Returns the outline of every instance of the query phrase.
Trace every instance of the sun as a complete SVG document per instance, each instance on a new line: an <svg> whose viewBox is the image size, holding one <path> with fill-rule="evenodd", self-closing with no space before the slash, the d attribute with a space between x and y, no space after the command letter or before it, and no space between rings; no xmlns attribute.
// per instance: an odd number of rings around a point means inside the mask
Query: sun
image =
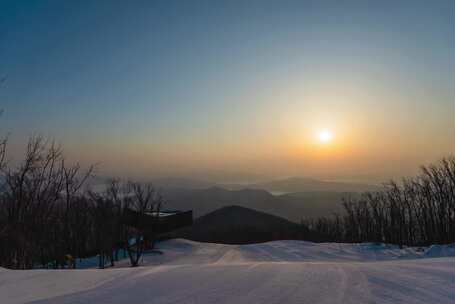
<svg viewBox="0 0 455 304"><path fill-rule="evenodd" d="M329 130L326 129L319 132L318 137L319 141L324 144L329 143L333 138L333 133Z"/></svg>

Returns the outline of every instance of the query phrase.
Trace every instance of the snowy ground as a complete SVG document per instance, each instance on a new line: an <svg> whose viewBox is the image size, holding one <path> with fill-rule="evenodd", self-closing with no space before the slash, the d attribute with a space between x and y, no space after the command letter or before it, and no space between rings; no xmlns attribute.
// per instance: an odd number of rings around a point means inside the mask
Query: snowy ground
<svg viewBox="0 0 455 304"><path fill-rule="evenodd" d="M12 271L0 269L0 300L1 304L16 303L175 303L312 303L455 303L455 246L434 246L424 250L400 249L394 246L366 244L318 244L296 241L282 241L260 244L239 246L197 243L184 240L172 240L159 244L162 255L152 254L145 256L143 262L145 266L136 268L121 267L112 269L51 270ZM127 265L126 261L119 266Z"/></svg>

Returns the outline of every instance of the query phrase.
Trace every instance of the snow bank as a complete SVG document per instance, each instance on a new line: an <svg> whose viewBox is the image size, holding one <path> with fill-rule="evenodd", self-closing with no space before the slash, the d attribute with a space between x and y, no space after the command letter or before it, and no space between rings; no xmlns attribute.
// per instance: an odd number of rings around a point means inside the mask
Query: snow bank
<svg viewBox="0 0 455 304"><path fill-rule="evenodd" d="M448 257L455 256L455 244L452 244L448 245L433 245L424 251L424 256L427 257Z"/></svg>
<svg viewBox="0 0 455 304"><path fill-rule="evenodd" d="M242 246L200 243L184 240L169 240L158 245L161 254L151 253L144 256L143 267L127 268L127 260L122 261L118 269L47 270L15 271L0 269L0 298L2 304L25 303L171 303L312 303L455 303L455 258L450 257L434 258L455 255L455 246L433 246L423 251L416 248L401 248L391 245L367 243L357 244L316 243L297 241L281 241Z"/></svg>

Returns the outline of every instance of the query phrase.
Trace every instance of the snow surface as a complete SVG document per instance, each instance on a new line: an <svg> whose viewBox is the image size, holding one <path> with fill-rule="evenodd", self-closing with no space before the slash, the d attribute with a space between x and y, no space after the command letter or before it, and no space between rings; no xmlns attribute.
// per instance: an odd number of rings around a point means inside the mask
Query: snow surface
<svg viewBox="0 0 455 304"><path fill-rule="evenodd" d="M38 270L16 271L0 269L0 304L16 303L171 303L312 303L455 303L455 246L445 246L435 245L425 249L411 248L400 249L396 246L380 244L340 244L330 243L318 244L300 241L280 241L242 246L200 243L179 239L160 243L159 248L162 254L152 253L146 255L143 260L143 267L129 268L127 260L121 261L116 268L102 270L92 269L66 270ZM92 263L82 263L89 268Z"/></svg>

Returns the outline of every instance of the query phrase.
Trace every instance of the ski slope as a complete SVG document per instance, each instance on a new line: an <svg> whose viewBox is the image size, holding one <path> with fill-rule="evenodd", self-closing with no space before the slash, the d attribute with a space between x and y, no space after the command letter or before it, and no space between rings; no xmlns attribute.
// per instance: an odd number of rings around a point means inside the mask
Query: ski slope
<svg viewBox="0 0 455 304"><path fill-rule="evenodd" d="M455 246L435 246L419 250L414 248L400 249L395 246L367 244L317 244L299 241L281 241L242 246L198 243L185 240L171 240L158 244L162 254L149 254L144 257L142 267L129 268L126 260L119 263L118 267L110 269L50 270L13 271L0 269L0 299L1 304L20 303L188 303L246 303L424 303L455 303L455 256Z"/></svg>

